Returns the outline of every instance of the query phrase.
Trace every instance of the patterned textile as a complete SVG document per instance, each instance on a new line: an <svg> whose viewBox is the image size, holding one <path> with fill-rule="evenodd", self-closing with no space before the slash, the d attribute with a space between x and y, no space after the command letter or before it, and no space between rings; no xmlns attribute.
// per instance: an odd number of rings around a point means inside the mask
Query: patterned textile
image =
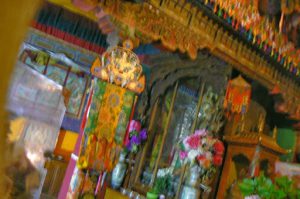
<svg viewBox="0 0 300 199"><path fill-rule="evenodd" d="M95 90L92 102L88 120L85 130L85 139L83 142L83 147L81 151L81 155L79 161L79 167L84 168L93 168L101 171L106 170L110 171L117 162L120 153L122 148L122 144L126 131L127 124L129 120L133 102L134 100L134 93L120 87L100 81L98 81L95 86Z"/></svg>
<svg viewBox="0 0 300 199"><path fill-rule="evenodd" d="M101 122L105 118L110 118L111 125L112 124L113 124L112 128L112 132L111 136L109 136L108 140L110 140L114 138L117 144L121 144L124 138L128 121L130 116L132 106L134 99L134 94L131 92L125 90L125 89L109 84L106 94L103 101L107 100L106 101L107 106L103 106L102 110L103 115L102 116L100 112L100 122L99 127L103 123L103 127L108 125ZM103 128L102 135L102 136L107 137ZM101 136L101 132L100 130L100 134Z"/></svg>
<svg viewBox="0 0 300 199"><path fill-rule="evenodd" d="M251 91L251 85L244 80L241 76L238 76L238 77L232 80L230 80L228 84L224 101L224 108L228 111L232 113L236 113L240 114L240 113L244 114L247 112L250 101Z"/></svg>
<svg viewBox="0 0 300 199"><path fill-rule="evenodd" d="M96 128L97 126L99 111L101 107L101 103L105 92L106 87L106 83L101 81L98 81L95 85L94 92L90 109L87 124L85 130L85 134L87 134L87 135L95 133Z"/></svg>

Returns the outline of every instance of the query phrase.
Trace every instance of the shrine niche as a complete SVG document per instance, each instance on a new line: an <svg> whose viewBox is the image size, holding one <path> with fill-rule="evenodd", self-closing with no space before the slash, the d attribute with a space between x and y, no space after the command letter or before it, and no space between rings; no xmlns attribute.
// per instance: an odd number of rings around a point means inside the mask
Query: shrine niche
<svg viewBox="0 0 300 199"><path fill-rule="evenodd" d="M281 154L287 154L287 151L279 146L276 141L277 131L276 126L273 132L273 136L266 135L266 129L264 126L264 118L263 119L260 113L260 116L256 116L258 123L252 128L251 122L248 127L241 129L231 128L233 133L227 132L223 139L227 142L227 151L225 161L223 168L220 182L218 190L217 198L225 198L231 196L227 194L234 194L239 195L239 189L233 187L245 177L254 175L253 173L257 174L260 171L264 171L265 175L269 176L274 173L274 168L275 162L279 160ZM250 117L246 117L245 122L246 124ZM239 125L241 122L239 120ZM234 190L234 193L231 192Z"/></svg>
<svg viewBox="0 0 300 199"><path fill-rule="evenodd" d="M263 107L256 102L251 100L249 104L249 110L243 115L233 115L229 118L227 120L224 132L225 135L234 135L239 133L248 132L258 132L259 126L259 121L264 119L266 116L266 112ZM263 128L269 128L266 124ZM267 130L263 131L266 132L266 131Z"/></svg>
<svg viewBox="0 0 300 199"><path fill-rule="evenodd" d="M179 141L186 136L191 135L194 129L207 129L212 132L217 138L223 124L223 114L222 103L227 81L231 71L231 67L226 63L211 55L205 51L201 51L195 61L191 61L188 57L177 54L163 53L156 56L152 56L148 60L153 66L151 76L145 90L141 94L139 103L137 105L137 112L139 116L148 128L149 137L141 153L137 156L136 163L133 170L135 175L130 176L130 185L132 189L140 193L146 194L151 188L159 173L168 172L172 175L172 184L173 188L169 191L170 197L179 197L186 177L188 172L183 168L185 168L179 161L179 152L177 146ZM197 187L203 191L202 198L206 194L213 198L215 191L217 180L217 173L214 177L202 183L202 188ZM210 192L204 192L207 188ZM196 110L199 106L199 111Z"/></svg>
<svg viewBox="0 0 300 199"><path fill-rule="evenodd" d="M207 84L211 85L213 89L217 92L225 92L225 88L229 76L231 71L231 66L228 64L213 56L207 51L200 51L196 60L191 60L186 56L182 56L178 54L162 53L159 55L151 56L148 61L151 65L155 66L151 70L151 76L149 81L145 88L144 92L141 93L140 99L141 99L137 105L137 109L139 117L143 119L149 118L147 122L149 122L150 115L152 110L153 109L157 99L165 94L166 90L175 84L177 80L184 78L195 78L204 79Z"/></svg>
<svg viewBox="0 0 300 199"><path fill-rule="evenodd" d="M247 172L250 165L250 161L248 157L242 154L236 154L238 155L234 155L231 159L232 163L230 168L231 170L231 175L228 176L227 182L230 186L227 187L225 195L226 195L225 198L234 198L238 196L238 197L242 196L238 193L238 186L237 186L240 181L247 176Z"/></svg>

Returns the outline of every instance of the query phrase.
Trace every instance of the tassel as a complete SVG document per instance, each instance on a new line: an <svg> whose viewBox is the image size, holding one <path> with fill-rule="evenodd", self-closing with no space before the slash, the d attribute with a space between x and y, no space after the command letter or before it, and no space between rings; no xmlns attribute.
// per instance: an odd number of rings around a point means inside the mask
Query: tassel
<svg viewBox="0 0 300 199"><path fill-rule="evenodd" d="M282 30L284 18L284 14L282 11L280 20L279 25L279 32L282 33Z"/></svg>

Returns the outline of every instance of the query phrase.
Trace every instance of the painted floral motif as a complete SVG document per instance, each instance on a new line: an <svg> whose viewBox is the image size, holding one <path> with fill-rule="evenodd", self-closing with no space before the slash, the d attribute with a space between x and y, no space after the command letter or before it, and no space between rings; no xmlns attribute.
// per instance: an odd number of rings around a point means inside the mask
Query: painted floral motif
<svg viewBox="0 0 300 199"><path fill-rule="evenodd" d="M110 101L109 105L114 108L115 107L117 107L120 103L120 98L116 93L112 93L109 97L109 103Z"/></svg>

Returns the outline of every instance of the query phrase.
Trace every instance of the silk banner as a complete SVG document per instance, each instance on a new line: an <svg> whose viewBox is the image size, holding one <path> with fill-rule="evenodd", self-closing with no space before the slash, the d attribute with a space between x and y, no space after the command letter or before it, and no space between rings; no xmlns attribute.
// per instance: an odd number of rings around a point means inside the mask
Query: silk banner
<svg viewBox="0 0 300 199"><path fill-rule="evenodd" d="M79 164L81 168L93 168L101 171L106 170L110 171L116 163L122 148L122 144L125 136L127 125L129 121L131 111L134 100L134 93L120 87L104 82L98 80L96 84L95 89L85 133L85 138L82 145L82 149Z"/></svg>

